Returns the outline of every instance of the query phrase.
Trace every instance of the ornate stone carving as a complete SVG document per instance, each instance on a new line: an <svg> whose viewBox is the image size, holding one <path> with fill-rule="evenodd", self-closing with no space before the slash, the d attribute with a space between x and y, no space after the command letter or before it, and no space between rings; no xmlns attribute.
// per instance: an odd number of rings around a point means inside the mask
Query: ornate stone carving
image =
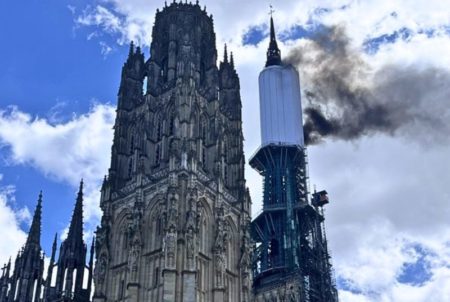
<svg viewBox="0 0 450 302"><path fill-rule="evenodd" d="M164 244L165 253L166 267L169 268L174 268L175 266L176 245L177 236L175 227L174 226L170 226L168 231L165 237Z"/></svg>

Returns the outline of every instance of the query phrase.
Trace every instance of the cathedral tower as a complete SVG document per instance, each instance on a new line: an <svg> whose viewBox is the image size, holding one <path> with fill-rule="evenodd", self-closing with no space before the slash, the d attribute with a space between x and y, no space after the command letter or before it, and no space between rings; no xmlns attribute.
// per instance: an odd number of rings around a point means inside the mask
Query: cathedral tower
<svg viewBox="0 0 450 302"><path fill-rule="evenodd" d="M259 302L268 301L279 302L283 301L294 302L337 302L337 292L332 280L331 267L323 223L324 219L322 206L329 202L325 191L313 194L312 203L308 194L306 151L303 134L299 74L293 66L282 64L281 54L276 41L273 19L270 19L270 43L265 67L259 77L261 129L262 145L250 160L250 165L263 176L263 211L252 223L252 236L256 246L252 259L254 300Z"/></svg>
<svg viewBox="0 0 450 302"><path fill-rule="evenodd" d="M213 20L198 4L173 3L156 12L149 60L145 60L141 49L131 44L129 54L122 70L111 162L111 167L102 187L101 206L103 213L101 224L97 230L95 285L94 301L206 301L249 301L251 292L249 222L250 198L245 184L243 143L239 79L234 66L233 57L226 53L218 69Z"/></svg>

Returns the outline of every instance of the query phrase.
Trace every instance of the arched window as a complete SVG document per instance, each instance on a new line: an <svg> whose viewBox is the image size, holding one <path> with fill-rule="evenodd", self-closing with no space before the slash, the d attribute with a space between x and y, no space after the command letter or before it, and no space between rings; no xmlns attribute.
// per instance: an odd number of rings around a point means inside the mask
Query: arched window
<svg viewBox="0 0 450 302"><path fill-rule="evenodd" d="M162 136L163 129L163 125L161 117L158 117L156 125L156 140L159 141L161 140Z"/></svg>
<svg viewBox="0 0 450 302"><path fill-rule="evenodd" d="M40 298L36 297L38 284L37 285L37 280L35 280L33 286L32 297L32 301L35 302L39 301L39 299Z"/></svg>
<svg viewBox="0 0 450 302"><path fill-rule="evenodd" d="M272 267L276 267L278 263L279 257L279 243L277 239L273 238L272 238L269 243L268 250L269 261L269 265Z"/></svg>
<svg viewBox="0 0 450 302"><path fill-rule="evenodd" d="M134 144L134 135L131 135L130 143L129 148L129 153L132 154L133 154Z"/></svg>
<svg viewBox="0 0 450 302"><path fill-rule="evenodd" d="M200 225L200 235L199 233L200 239L200 248L199 246L200 251L206 254L207 249L208 245L207 234L208 234L207 229L207 220L205 216L206 215L202 215Z"/></svg>
<svg viewBox="0 0 450 302"><path fill-rule="evenodd" d="M122 237L122 250L123 250L125 254L128 246L128 238L127 233L128 232L124 231Z"/></svg>
<svg viewBox="0 0 450 302"><path fill-rule="evenodd" d="M200 124L200 136L204 143L205 141L206 143L207 134L206 136L207 127L205 118L202 117Z"/></svg>
<svg viewBox="0 0 450 302"><path fill-rule="evenodd" d="M161 152L160 148L161 149L159 142L156 146L155 155L155 163L157 166L160 162Z"/></svg>
<svg viewBox="0 0 450 302"><path fill-rule="evenodd" d="M206 151L207 153L205 146L202 146L202 164L204 168L207 166L207 155Z"/></svg>
<svg viewBox="0 0 450 302"><path fill-rule="evenodd" d="M125 281L123 280L120 281L118 296L119 300L122 300L124 298L125 288Z"/></svg>
<svg viewBox="0 0 450 302"><path fill-rule="evenodd" d="M143 85L142 90L144 95L148 94L147 93L148 82L148 78L149 77L145 76L143 81Z"/></svg>
<svg viewBox="0 0 450 302"><path fill-rule="evenodd" d="M225 184L228 184L228 167L226 163L224 166L224 180Z"/></svg>
<svg viewBox="0 0 450 302"><path fill-rule="evenodd" d="M172 115L169 120L169 134L170 136L174 135L174 129L175 119Z"/></svg>
<svg viewBox="0 0 450 302"><path fill-rule="evenodd" d="M128 178L131 178L132 177L133 167L133 158L129 158L128 171Z"/></svg>
<svg viewBox="0 0 450 302"><path fill-rule="evenodd" d="M157 267L154 269L153 284L153 288L154 288L158 287L159 281L159 267Z"/></svg>

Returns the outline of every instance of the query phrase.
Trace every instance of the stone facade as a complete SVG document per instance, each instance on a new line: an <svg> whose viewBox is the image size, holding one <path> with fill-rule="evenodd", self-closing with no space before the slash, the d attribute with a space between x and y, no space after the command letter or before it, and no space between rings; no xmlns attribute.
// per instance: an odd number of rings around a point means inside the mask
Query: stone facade
<svg viewBox="0 0 450 302"><path fill-rule="evenodd" d="M251 200L245 183L243 143L239 79L234 67L233 57L228 58L227 51L218 69L213 20L198 4L173 3L156 14L150 58L146 61L139 47L130 46L129 56L123 67L120 87L110 170L102 187L101 206L103 216L97 233L94 301L159 301L176 302L199 301L250 301L251 289L249 224Z"/></svg>

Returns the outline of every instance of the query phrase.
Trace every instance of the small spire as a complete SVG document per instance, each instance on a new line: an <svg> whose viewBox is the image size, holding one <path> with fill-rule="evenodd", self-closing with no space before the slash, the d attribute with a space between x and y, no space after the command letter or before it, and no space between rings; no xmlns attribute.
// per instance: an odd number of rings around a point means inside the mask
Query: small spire
<svg viewBox="0 0 450 302"><path fill-rule="evenodd" d="M57 235L59 234L55 233L55 235L52 247L52 252L55 251L56 251L57 245Z"/></svg>
<svg viewBox="0 0 450 302"><path fill-rule="evenodd" d="M88 285L87 289L88 295L90 295L92 286L93 273L93 269L95 244L95 237L93 237L90 251L90 256L88 270Z"/></svg>
<svg viewBox="0 0 450 302"><path fill-rule="evenodd" d="M227 45L225 42L224 47L224 63L228 63L228 56L227 49Z"/></svg>
<svg viewBox="0 0 450 302"><path fill-rule="evenodd" d="M107 183L107 177L105 174L102 185L102 190L106 187Z"/></svg>
<svg viewBox="0 0 450 302"><path fill-rule="evenodd" d="M94 252L95 248L95 236L93 236L91 244L91 248L90 253L91 253L91 257L93 257Z"/></svg>
<svg viewBox="0 0 450 302"><path fill-rule="evenodd" d="M137 46L136 51L137 54L141 54L141 47L139 46Z"/></svg>
<svg viewBox="0 0 450 302"><path fill-rule="evenodd" d="M82 242L83 234L83 188L84 182L83 184L83 179L81 179L74 210L70 224L67 239L68 241L77 242Z"/></svg>
<svg viewBox="0 0 450 302"><path fill-rule="evenodd" d="M234 67L234 59L233 52L231 52L230 55L230 64L233 69Z"/></svg>
<svg viewBox="0 0 450 302"><path fill-rule="evenodd" d="M27 247L31 242L35 244L40 245L41 227L42 205L42 191L40 191L38 198L38 200L31 225L26 244Z"/></svg>
<svg viewBox="0 0 450 302"><path fill-rule="evenodd" d="M267 52L267 56L266 67L274 65L281 65L281 53L278 47L275 32L273 19L272 15L273 11L271 8L270 27L270 42L269 47Z"/></svg>

